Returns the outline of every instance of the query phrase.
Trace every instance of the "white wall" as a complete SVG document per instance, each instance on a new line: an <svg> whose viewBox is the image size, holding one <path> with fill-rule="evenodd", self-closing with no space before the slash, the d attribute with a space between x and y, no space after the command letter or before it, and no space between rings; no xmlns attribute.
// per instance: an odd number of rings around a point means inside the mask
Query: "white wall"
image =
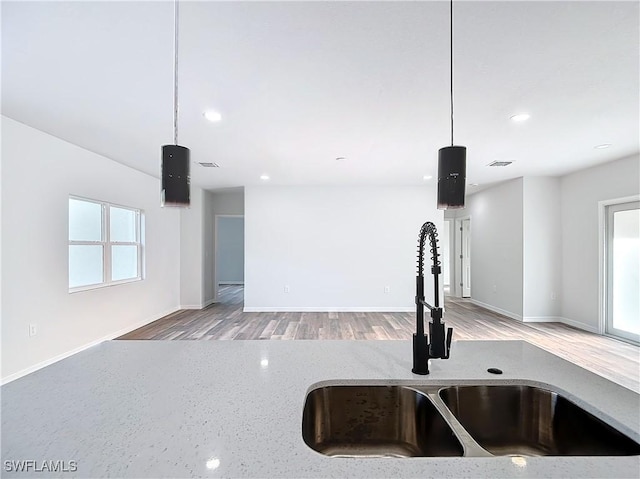
<svg viewBox="0 0 640 479"><path fill-rule="evenodd" d="M214 207L213 193L204 190L203 217L203 249L204 253L203 262L203 294L204 302L203 306L206 306L214 302L215 298L216 290L214 286L215 276L214 266L215 236L215 230L214 221L215 215L213 207Z"/></svg>
<svg viewBox="0 0 640 479"><path fill-rule="evenodd" d="M277 311L342 310L393 311L414 310L417 240L421 225L426 221L433 221L439 230L443 227L443 212L436 209L436 189L423 187L245 187L245 311ZM432 302L432 283L428 276L425 282L427 301ZM390 287L390 293L384 293L385 285ZM286 285L291 289L289 293L283 292Z"/></svg>
<svg viewBox="0 0 640 479"><path fill-rule="evenodd" d="M595 332L599 331L599 295L598 202L635 195L640 193L640 157L635 155L630 157L577 172L561 178L562 242L562 316L567 323Z"/></svg>
<svg viewBox="0 0 640 479"><path fill-rule="evenodd" d="M467 197L466 208L457 212L457 217L469 215L471 219L471 298L480 304L501 313L517 319L522 319L523 313L523 178L518 178L479 192Z"/></svg>
<svg viewBox="0 0 640 479"><path fill-rule="evenodd" d="M243 188L235 188L224 191L216 191L212 193L213 207L215 214L220 215L244 215L245 195Z"/></svg>
<svg viewBox="0 0 640 479"><path fill-rule="evenodd" d="M191 203L189 208L180 208L181 247L180 258L180 307L184 309L201 309L214 302L215 295L214 286L214 197L212 193L191 185Z"/></svg>
<svg viewBox="0 0 640 479"><path fill-rule="evenodd" d="M524 177L523 182L523 243L523 311L524 321L556 321L560 315L562 272L561 264L562 236L560 198L560 179L556 177Z"/></svg>
<svg viewBox="0 0 640 479"><path fill-rule="evenodd" d="M179 279L180 219L178 210L160 208L160 180L152 177L2 116L2 326L2 382L106 338L112 338L175 310L179 303ZM144 210L146 222L146 276L143 281L68 294L68 198L70 194L126 205ZM28 337L30 323L37 323L37 336Z"/></svg>
<svg viewBox="0 0 640 479"><path fill-rule="evenodd" d="M446 213L448 218L471 217L472 239L472 300L486 307L523 321L560 321L593 332L599 332L600 267L598 202L636 195L640 193L640 157L636 155L576 172L559 178L547 177L527 177L501 184L468 196L466 209Z"/></svg>
<svg viewBox="0 0 640 479"><path fill-rule="evenodd" d="M190 208L180 208L180 307L184 309L199 309L203 307L204 299L204 230L203 226L204 210L204 194L203 190L192 185L190 196Z"/></svg>

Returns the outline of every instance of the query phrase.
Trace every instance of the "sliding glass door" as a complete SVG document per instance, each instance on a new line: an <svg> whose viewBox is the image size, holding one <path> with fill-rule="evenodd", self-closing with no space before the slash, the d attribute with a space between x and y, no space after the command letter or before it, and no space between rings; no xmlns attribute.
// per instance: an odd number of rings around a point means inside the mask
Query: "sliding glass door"
<svg viewBox="0 0 640 479"><path fill-rule="evenodd" d="M635 342L640 343L640 201L611 205L606 208L606 334Z"/></svg>

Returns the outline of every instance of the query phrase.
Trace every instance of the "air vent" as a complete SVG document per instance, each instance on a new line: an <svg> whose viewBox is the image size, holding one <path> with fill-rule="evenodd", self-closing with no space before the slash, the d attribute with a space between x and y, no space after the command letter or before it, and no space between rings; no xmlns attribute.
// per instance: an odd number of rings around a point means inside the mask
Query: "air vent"
<svg viewBox="0 0 640 479"><path fill-rule="evenodd" d="M221 167L216 163L210 162L201 162L199 163L202 167L211 168L217 168Z"/></svg>
<svg viewBox="0 0 640 479"><path fill-rule="evenodd" d="M491 163L486 166L491 166L502 167L507 166L513 163L512 161L495 161Z"/></svg>

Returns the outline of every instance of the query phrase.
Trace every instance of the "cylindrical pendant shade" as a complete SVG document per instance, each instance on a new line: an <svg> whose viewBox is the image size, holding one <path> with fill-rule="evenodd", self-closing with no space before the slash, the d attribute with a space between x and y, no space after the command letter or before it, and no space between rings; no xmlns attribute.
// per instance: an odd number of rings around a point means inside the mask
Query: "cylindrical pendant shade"
<svg viewBox="0 0 640 479"><path fill-rule="evenodd" d="M456 209L463 208L465 204L466 158L466 147L460 146L448 146L440 149L438 153L438 188L437 195L438 209Z"/></svg>
<svg viewBox="0 0 640 479"><path fill-rule="evenodd" d="M161 206L167 206L188 207L190 204L190 150L185 147L177 145L164 145L162 148L162 195Z"/></svg>

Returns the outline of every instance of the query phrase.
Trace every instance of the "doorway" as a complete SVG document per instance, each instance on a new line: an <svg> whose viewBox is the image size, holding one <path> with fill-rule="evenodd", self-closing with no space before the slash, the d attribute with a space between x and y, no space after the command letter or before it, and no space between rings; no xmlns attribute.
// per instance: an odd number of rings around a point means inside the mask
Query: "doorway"
<svg viewBox="0 0 640 479"><path fill-rule="evenodd" d="M640 201L634 201L622 203L612 204L605 207L605 333L618 338L640 344Z"/></svg>
<svg viewBox="0 0 640 479"><path fill-rule="evenodd" d="M225 298L236 301L239 294L243 293L244 287L244 216L238 215L215 215L215 282L216 298L221 302L225 302Z"/></svg>

